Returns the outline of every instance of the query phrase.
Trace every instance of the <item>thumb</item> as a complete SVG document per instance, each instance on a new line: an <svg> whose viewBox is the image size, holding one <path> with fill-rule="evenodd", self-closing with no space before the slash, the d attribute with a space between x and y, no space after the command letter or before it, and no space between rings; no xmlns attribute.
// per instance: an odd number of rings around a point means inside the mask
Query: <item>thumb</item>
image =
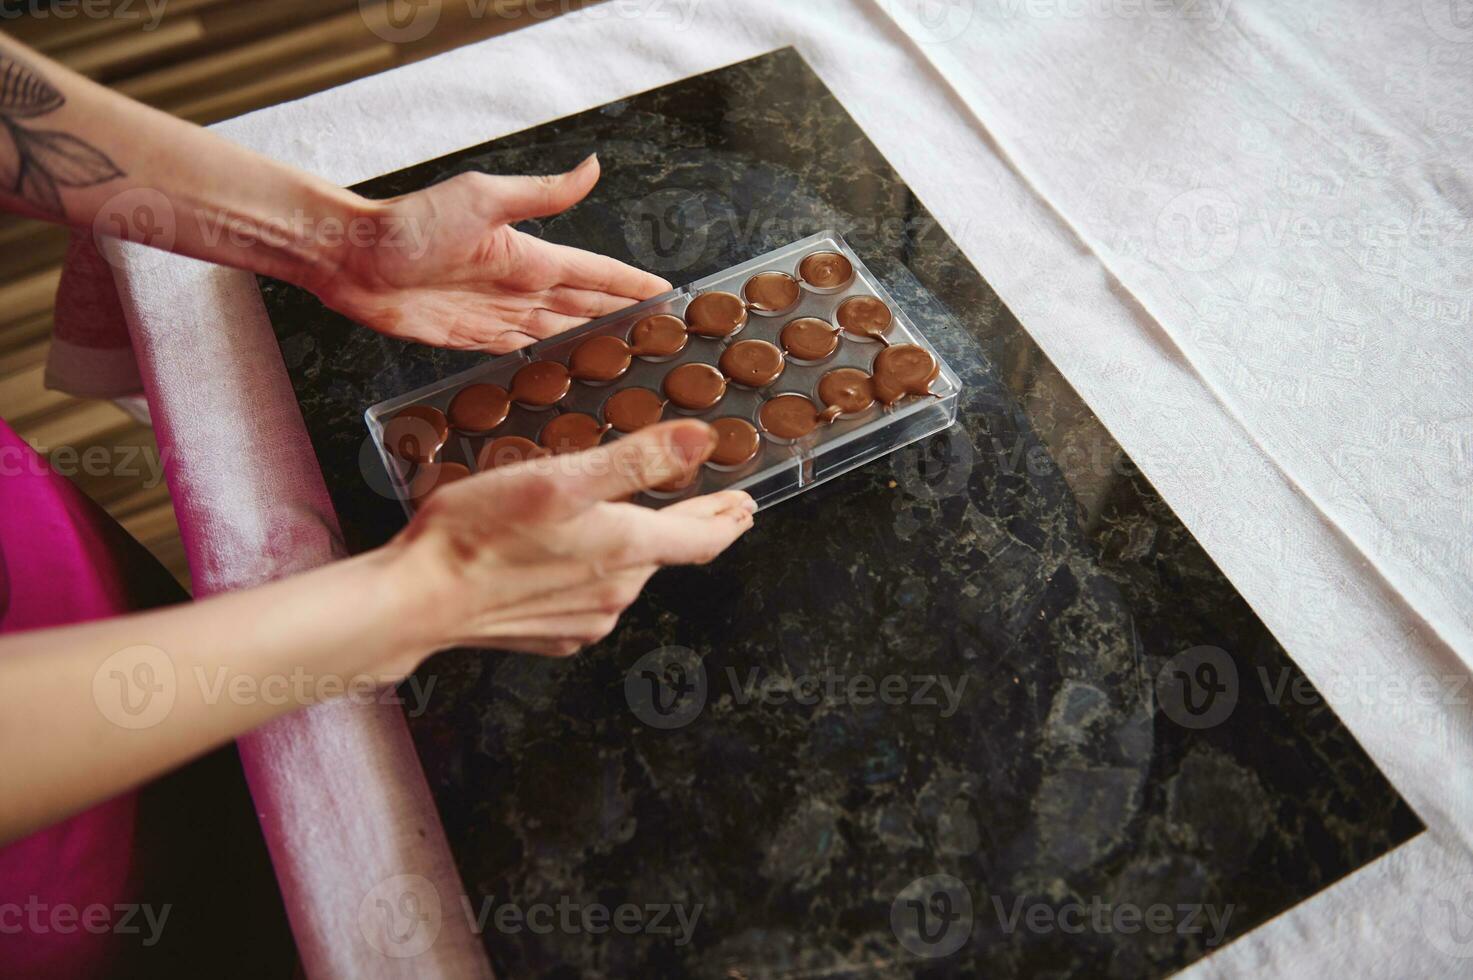
<svg viewBox="0 0 1473 980"><path fill-rule="evenodd" d="M494 176L490 191L494 198L492 205L499 218L509 224L530 218L550 216L563 212L583 199L595 187L600 175L600 168L596 153L592 154L573 169L563 174L528 176Z"/></svg>

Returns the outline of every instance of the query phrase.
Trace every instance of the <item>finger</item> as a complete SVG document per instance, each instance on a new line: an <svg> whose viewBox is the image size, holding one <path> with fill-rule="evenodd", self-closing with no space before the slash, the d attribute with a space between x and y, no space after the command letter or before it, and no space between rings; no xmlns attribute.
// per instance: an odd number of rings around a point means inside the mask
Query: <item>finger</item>
<svg viewBox="0 0 1473 980"><path fill-rule="evenodd" d="M580 201L594 188L600 176L600 169L596 154L592 154L571 171L556 175L516 176L490 175L485 182L489 193L494 199L493 212L499 220L512 223L535 217L543 217L561 213Z"/></svg>
<svg viewBox="0 0 1473 980"><path fill-rule="evenodd" d="M610 293L567 286L557 286L547 290L540 303L543 307L556 313L592 319L623 310L632 304L629 297Z"/></svg>
<svg viewBox="0 0 1473 980"><path fill-rule="evenodd" d="M509 353L536 342L540 338L518 330L505 330L485 344L483 349L488 353L497 354Z"/></svg>
<svg viewBox="0 0 1473 980"><path fill-rule="evenodd" d="M618 622L618 614L596 612L582 614L525 618L492 625L478 637L478 642L493 644L503 637L527 637L554 640L575 640L582 646L597 642L612 632Z"/></svg>
<svg viewBox="0 0 1473 980"><path fill-rule="evenodd" d="M600 564L607 569L617 570L646 565L704 564L710 562L753 525L753 516L743 508L708 517L696 517L630 505L602 504L579 517L569 529L584 551L599 556Z"/></svg>
<svg viewBox="0 0 1473 980"><path fill-rule="evenodd" d="M711 517L734 511L743 510L748 513L754 513L757 509L754 499L745 491L721 491L680 501L669 505L663 509L665 513L671 513L694 517Z"/></svg>
<svg viewBox="0 0 1473 980"><path fill-rule="evenodd" d="M522 315L519 319L520 332L527 333L539 338L545 338L560 333L587 322L588 317L571 316L545 309L533 309Z"/></svg>
<svg viewBox="0 0 1473 980"><path fill-rule="evenodd" d="M588 451L526 461L518 466L486 475L501 482L494 494L485 494L479 477L459 481L446 490L467 487L454 496L458 499L480 499L483 507L494 509L502 522L515 530L520 522L564 521L585 511L595 502L624 499L646 488L685 479L710 455L716 444L715 432L706 423L691 419L660 424ZM528 534L539 535L541 529L527 528Z"/></svg>
<svg viewBox="0 0 1473 980"><path fill-rule="evenodd" d="M611 293L640 301L670 290L671 284L663 279L607 256L560 244L541 242L547 249L549 258L557 264L562 284L576 288Z"/></svg>
<svg viewBox="0 0 1473 980"><path fill-rule="evenodd" d="M475 629L493 627L500 623L515 620L559 615L591 613L616 614L621 612L637 599L644 586L657 569L653 564L620 570L569 589L547 592L493 611L477 622Z"/></svg>
<svg viewBox="0 0 1473 980"><path fill-rule="evenodd" d="M526 636L528 637L501 637L492 642L466 640L456 645L464 647L491 649L513 653L523 653L554 658L567 658L579 652L585 645L572 638L550 639Z"/></svg>

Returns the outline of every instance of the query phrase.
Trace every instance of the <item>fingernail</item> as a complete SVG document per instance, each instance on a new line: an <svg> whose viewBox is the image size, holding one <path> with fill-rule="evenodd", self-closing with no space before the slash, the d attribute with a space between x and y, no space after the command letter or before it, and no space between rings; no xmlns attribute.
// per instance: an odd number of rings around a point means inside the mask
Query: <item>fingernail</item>
<svg viewBox="0 0 1473 980"><path fill-rule="evenodd" d="M681 426L675 429L671 436L672 446L677 456L688 466L703 462L716 449L717 437L715 430L703 422Z"/></svg>
<svg viewBox="0 0 1473 980"><path fill-rule="evenodd" d="M755 513L758 508L756 501L752 498L750 494L743 493L742 498L740 502L743 509L750 513Z"/></svg>
<svg viewBox="0 0 1473 980"><path fill-rule="evenodd" d="M580 170L586 167L591 163L597 160L597 152L592 153L582 161L578 165L574 170Z"/></svg>

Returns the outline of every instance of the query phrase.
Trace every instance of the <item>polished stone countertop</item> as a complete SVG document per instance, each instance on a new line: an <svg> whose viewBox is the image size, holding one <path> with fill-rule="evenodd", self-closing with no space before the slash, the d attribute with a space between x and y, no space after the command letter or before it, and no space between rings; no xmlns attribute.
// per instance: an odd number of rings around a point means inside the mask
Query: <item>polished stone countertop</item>
<svg viewBox="0 0 1473 980"><path fill-rule="evenodd" d="M365 184L373 196L395 195L471 169L508 173L559 171L597 149L605 176L591 198L568 214L526 226L549 239L596 249L685 283L827 227L839 230L963 379L961 418L952 429L760 513L755 529L712 566L660 572L608 641L568 662L463 650L438 655L420 671L437 686L410 723L491 960L501 976L1160 976L1181 968L1416 834L1422 826L1207 555L799 55L790 48L453 154ZM395 342L350 325L298 291L267 281L262 290L350 548L383 542L405 519L385 496L361 415L367 406L478 363L480 358Z"/></svg>

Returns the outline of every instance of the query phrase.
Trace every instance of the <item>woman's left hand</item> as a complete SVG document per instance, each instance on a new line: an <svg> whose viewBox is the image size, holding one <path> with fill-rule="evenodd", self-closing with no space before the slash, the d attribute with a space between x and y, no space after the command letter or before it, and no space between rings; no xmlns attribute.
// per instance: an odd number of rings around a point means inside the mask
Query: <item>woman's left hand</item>
<svg viewBox="0 0 1473 980"><path fill-rule="evenodd" d="M424 190L390 200L364 202L368 234L347 234L338 259L322 272L320 281L306 284L329 306L380 333L435 346L503 354L671 289L669 282L614 259L572 247L547 242L512 228L516 221L559 214L584 198L595 186L601 172L595 155L571 171L551 177L462 174Z"/></svg>

